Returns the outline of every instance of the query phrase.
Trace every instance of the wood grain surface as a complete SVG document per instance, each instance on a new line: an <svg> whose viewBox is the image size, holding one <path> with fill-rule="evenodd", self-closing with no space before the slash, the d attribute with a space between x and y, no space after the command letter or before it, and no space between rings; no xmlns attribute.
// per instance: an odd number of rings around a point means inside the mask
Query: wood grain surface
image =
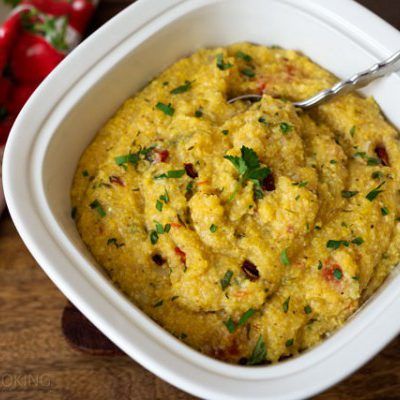
<svg viewBox="0 0 400 400"><path fill-rule="evenodd" d="M162 381L124 355L102 356L82 353L67 342L62 333L62 313L67 301L42 271L31 256L16 232L8 213L4 213L0 221L0 400L103 400L192 399L193 397ZM314 399L320 400L381 400L400 400L400 337L398 337L378 355L360 370L344 381ZM395 26L400 30L400 0L359 0L365 5ZM94 30L130 3L128 0L102 0L89 31ZM70 310L73 318L78 317Z"/></svg>

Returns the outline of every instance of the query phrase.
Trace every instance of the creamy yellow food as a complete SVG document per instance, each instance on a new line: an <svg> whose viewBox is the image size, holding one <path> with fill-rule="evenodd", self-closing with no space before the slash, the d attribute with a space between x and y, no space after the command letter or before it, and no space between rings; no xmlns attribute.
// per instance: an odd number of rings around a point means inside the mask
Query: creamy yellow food
<svg viewBox="0 0 400 400"><path fill-rule="evenodd" d="M351 94L307 112L294 108L291 102L306 98L337 81L334 76L297 52L248 44L236 44L225 48L205 49L177 62L126 102L104 126L84 153L78 165L72 188L73 215L82 238L99 264L105 268L113 281L142 310L175 336L199 351L225 361L251 365L277 361L313 346L345 323L346 319L376 290L399 259L399 134L384 118L374 100ZM264 93L263 100L252 104L241 101L227 105L227 99L245 93Z"/></svg>

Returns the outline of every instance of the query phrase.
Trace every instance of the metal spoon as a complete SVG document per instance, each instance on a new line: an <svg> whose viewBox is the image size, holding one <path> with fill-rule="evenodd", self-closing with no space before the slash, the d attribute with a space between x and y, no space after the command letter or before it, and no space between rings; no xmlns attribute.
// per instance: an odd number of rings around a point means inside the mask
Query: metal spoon
<svg viewBox="0 0 400 400"><path fill-rule="evenodd" d="M356 74L345 80L339 82L330 88L319 92L310 98L299 102L294 102L293 105L303 109L307 109L319 105L336 97L341 94L345 94L366 86L373 81L387 75L400 69L400 50L386 60L374 65L368 69ZM254 94L247 94L235 97L228 100L228 105L238 100L252 100L254 101L262 99L262 95Z"/></svg>

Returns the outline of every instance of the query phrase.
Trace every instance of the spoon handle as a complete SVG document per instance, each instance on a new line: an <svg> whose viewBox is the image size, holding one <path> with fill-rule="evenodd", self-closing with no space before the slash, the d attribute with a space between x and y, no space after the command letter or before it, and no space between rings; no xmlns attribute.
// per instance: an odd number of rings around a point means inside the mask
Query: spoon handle
<svg viewBox="0 0 400 400"><path fill-rule="evenodd" d="M400 69L400 50L385 60L375 64L368 69L356 74L345 80L339 82L329 89L324 90L318 93L314 96L306 100L294 103L295 106L305 109L313 107L329 100L339 94L344 94L363 87L375 80L383 76L387 75Z"/></svg>

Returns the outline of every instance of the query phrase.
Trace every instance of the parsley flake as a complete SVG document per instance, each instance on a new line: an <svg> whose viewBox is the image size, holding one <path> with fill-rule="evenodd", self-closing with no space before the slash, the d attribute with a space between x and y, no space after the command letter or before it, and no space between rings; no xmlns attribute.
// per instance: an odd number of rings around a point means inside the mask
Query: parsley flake
<svg viewBox="0 0 400 400"><path fill-rule="evenodd" d="M364 243L364 241L361 237L357 237L350 242L359 246Z"/></svg>
<svg viewBox="0 0 400 400"><path fill-rule="evenodd" d="M123 155L115 157L115 161L118 166L121 166L126 164L129 163L134 165L138 163L139 159L139 155L136 153L130 153L132 154Z"/></svg>
<svg viewBox="0 0 400 400"><path fill-rule="evenodd" d="M337 280L341 280L343 275L342 271L340 270L342 269L336 268L333 271L333 275Z"/></svg>
<svg viewBox="0 0 400 400"><path fill-rule="evenodd" d="M307 315L312 313L312 309L310 305L306 305L304 308L304 311Z"/></svg>
<svg viewBox="0 0 400 400"><path fill-rule="evenodd" d="M214 224L212 224L209 229L210 229L211 232L214 233L217 231L217 226Z"/></svg>
<svg viewBox="0 0 400 400"><path fill-rule="evenodd" d="M154 304L153 307L155 308L159 307L163 305L163 300L160 300Z"/></svg>
<svg viewBox="0 0 400 400"><path fill-rule="evenodd" d="M341 194L343 198L350 198L358 194L360 192L356 191L350 191L342 190Z"/></svg>
<svg viewBox="0 0 400 400"><path fill-rule="evenodd" d="M155 245L157 243L158 239L158 233L154 230L153 229L150 233L150 238L151 244Z"/></svg>
<svg viewBox="0 0 400 400"><path fill-rule="evenodd" d="M294 343L294 339L292 338L290 339L288 339L285 344L286 347L291 347Z"/></svg>
<svg viewBox="0 0 400 400"><path fill-rule="evenodd" d="M239 173L240 177L240 181L242 185L249 180L253 182L259 190L261 183L271 172L268 167L261 167L259 159L256 153L253 149L242 146L241 149L241 157L228 155L224 156L225 159L229 160Z"/></svg>
<svg viewBox="0 0 400 400"><path fill-rule="evenodd" d="M233 333L235 330L236 329L235 324L231 317L226 321L224 321L224 323L226 327L230 333Z"/></svg>
<svg viewBox="0 0 400 400"><path fill-rule="evenodd" d="M183 170L172 170L168 171L165 173L155 176L154 179L173 178L181 178L186 173L185 169L181 169Z"/></svg>
<svg viewBox="0 0 400 400"><path fill-rule="evenodd" d="M257 365L262 363L265 361L267 353L265 344L262 335L260 335L254 348L251 355L250 356L248 362L247 360L247 365Z"/></svg>
<svg viewBox="0 0 400 400"><path fill-rule="evenodd" d="M376 187L376 188L371 191L366 195L366 199L367 199L372 202L383 190L380 190L380 189L385 183L386 182L382 182L381 184Z"/></svg>
<svg viewBox="0 0 400 400"><path fill-rule="evenodd" d="M289 309L290 295L284 302L282 306L283 312L286 313L287 313Z"/></svg>
<svg viewBox="0 0 400 400"><path fill-rule="evenodd" d="M173 116L175 110L171 105L171 103L167 104L161 103L163 102L159 102L156 104L156 108L163 112L165 114L169 116Z"/></svg>
<svg viewBox="0 0 400 400"><path fill-rule="evenodd" d="M231 279L233 275L233 271L229 270L227 270L224 276L220 281L221 286L224 291L230 284Z"/></svg>
<svg viewBox="0 0 400 400"><path fill-rule="evenodd" d="M285 249L281 252L280 256L280 260L283 265L288 266L290 265L290 261L287 254L287 249Z"/></svg>
<svg viewBox="0 0 400 400"><path fill-rule="evenodd" d="M344 240L329 240L326 245L327 248L335 249L335 250L339 248L342 245L346 247L349 247L349 242Z"/></svg>
<svg viewBox="0 0 400 400"><path fill-rule="evenodd" d="M250 68L247 68L240 70L240 73L250 78L254 77L255 76L255 72Z"/></svg>
<svg viewBox="0 0 400 400"><path fill-rule="evenodd" d="M96 210L101 217L104 218L106 215L106 213L102 206L100 202L96 199L90 204L90 208Z"/></svg>
<svg viewBox="0 0 400 400"><path fill-rule="evenodd" d="M389 214L389 210L385 207L382 207L381 209L381 213L384 217L385 216Z"/></svg>
<svg viewBox="0 0 400 400"><path fill-rule="evenodd" d="M186 92L191 89L192 82L187 80L186 79L185 84L179 86L170 91L170 93L176 95L176 94L180 94Z"/></svg>
<svg viewBox="0 0 400 400"><path fill-rule="evenodd" d="M241 326L245 325L248 320L254 315L255 311L255 310L251 308L245 312L241 317L237 325L238 327Z"/></svg>
<svg viewBox="0 0 400 400"><path fill-rule="evenodd" d="M156 203L156 209L160 212L162 212L163 207L163 203L159 200L157 200Z"/></svg>
<svg viewBox="0 0 400 400"><path fill-rule="evenodd" d="M371 175L372 178L375 179L379 179L383 177L383 173L380 171L374 171Z"/></svg>
<svg viewBox="0 0 400 400"><path fill-rule="evenodd" d="M216 57L216 64L219 69L223 71L228 69L232 67L234 66L230 63L229 62L227 63L224 62L223 55L222 53L218 53Z"/></svg>
<svg viewBox="0 0 400 400"><path fill-rule="evenodd" d="M252 57L249 55L241 51L237 51L235 55L237 59L238 58L242 59L247 62L251 62L252 61Z"/></svg>
<svg viewBox="0 0 400 400"><path fill-rule="evenodd" d="M289 124L285 122L281 122L283 123L280 123L280 129L283 134L286 134L291 131L293 127Z"/></svg>

